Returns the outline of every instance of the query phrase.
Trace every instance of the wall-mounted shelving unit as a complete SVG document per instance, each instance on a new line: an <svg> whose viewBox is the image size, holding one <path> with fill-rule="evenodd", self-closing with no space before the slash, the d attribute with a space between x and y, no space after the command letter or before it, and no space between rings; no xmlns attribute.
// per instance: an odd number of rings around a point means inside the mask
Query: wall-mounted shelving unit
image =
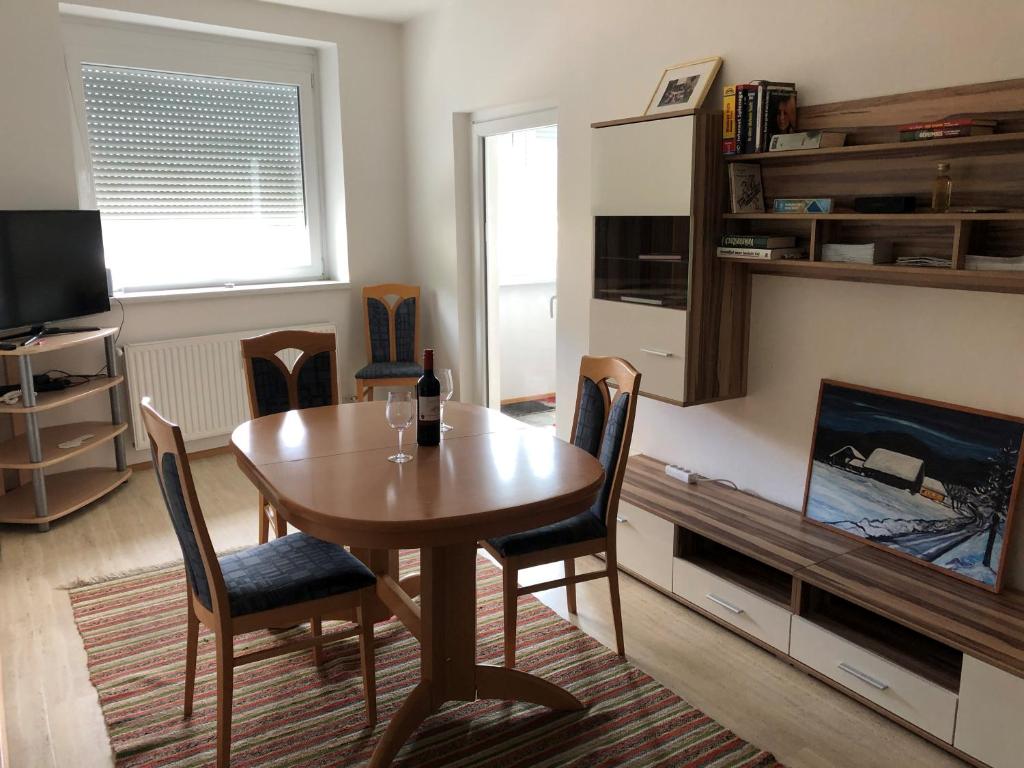
<svg viewBox="0 0 1024 768"><path fill-rule="evenodd" d="M747 162L759 164L768 205L775 198L802 197L833 198L834 214L725 213L720 231L731 234L793 235L808 252L808 261L780 263L742 262L751 273L993 292L1024 293L1024 270L970 268L968 254L995 257L1024 256L1024 79L806 107L799 114L801 129L844 130L848 144L842 147L784 152L766 152L726 157L726 163ZM841 264L821 262L823 244L883 241L892 241L894 256L924 256L947 262L933 266ZM996 134L899 143L899 124L940 119L954 115L967 115L998 120ZM930 212L930 196L938 162L950 163L953 182L953 206L960 208L1001 208L1001 212ZM872 195L909 195L915 197L918 212L903 214L870 214L853 212L853 198Z"/></svg>
<svg viewBox="0 0 1024 768"><path fill-rule="evenodd" d="M14 436L0 443L0 470L16 470L22 483L8 490L0 482L0 523L35 525L45 532L51 522L67 515L100 498L127 481L132 472L126 465L123 435L128 426L122 421L119 391L125 379L118 374L113 340L117 329L107 328L94 331L46 337L31 346L0 351L0 358L7 362L8 379L14 376L21 386L22 398L17 405L0 405L0 413L12 417ZM34 388L32 359L37 355L101 341L105 344L106 375L92 378L85 383L57 391L37 393ZM108 393L111 412L110 422L75 422L40 428L38 415L103 393ZM102 446L113 444L115 468L95 467L47 474L48 470ZM65 445L87 435L78 445Z"/></svg>

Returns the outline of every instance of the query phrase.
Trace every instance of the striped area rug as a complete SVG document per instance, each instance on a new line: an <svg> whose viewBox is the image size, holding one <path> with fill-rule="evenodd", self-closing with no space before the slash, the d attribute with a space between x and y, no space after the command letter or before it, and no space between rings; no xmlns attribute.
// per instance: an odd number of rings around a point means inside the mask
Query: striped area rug
<svg viewBox="0 0 1024 768"><path fill-rule="evenodd" d="M483 768L606 767L616 766L730 768L779 767L773 756L748 744L564 620L531 596L519 600L519 667L566 687L588 706L582 713L555 713L540 707L492 701L447 706L424 724L400 754L395 766ZM215 664L210 632L201 629L194 714L187 722L182 716L186 605L183 569L177 565L70 589L69 594L118 767L179 768L213 764ZM235 671L232 766L364 766L385 726L418 679L419 644L397 620L376 625L379 725L372 731L366 728L356 640L344 641L327 648L325 666L316 668L310 650L248 665ZM478 660L501 664L502 603L499 570L481 557L478 566ZM236 648L255 648L306 631L305 627L285 632L258 633L236 640ZM417 553L404 553L402 570L415 569Z"/></svg>

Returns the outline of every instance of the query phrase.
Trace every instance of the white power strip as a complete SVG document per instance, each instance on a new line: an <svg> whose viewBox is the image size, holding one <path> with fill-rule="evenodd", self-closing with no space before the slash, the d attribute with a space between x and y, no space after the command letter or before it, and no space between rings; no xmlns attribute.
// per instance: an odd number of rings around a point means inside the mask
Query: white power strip
<svg viewBox="0 0 1024 768"><path fill-rule="evenodd" d="M696 484L700 475L687 469L674 465L667 465L665 469L666 474L687 484Z"/></svg>

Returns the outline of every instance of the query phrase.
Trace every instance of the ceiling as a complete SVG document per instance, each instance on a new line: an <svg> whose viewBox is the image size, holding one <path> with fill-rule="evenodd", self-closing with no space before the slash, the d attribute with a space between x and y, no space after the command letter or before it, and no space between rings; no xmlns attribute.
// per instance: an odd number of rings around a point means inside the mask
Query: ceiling
<svg viewBox="0 0 1024 768"><path fill-rule="evenodd" d="M262 0L266 2L308 8L322 11L378 19L393 22L403 22L441 6L445 0Z"/></svg>

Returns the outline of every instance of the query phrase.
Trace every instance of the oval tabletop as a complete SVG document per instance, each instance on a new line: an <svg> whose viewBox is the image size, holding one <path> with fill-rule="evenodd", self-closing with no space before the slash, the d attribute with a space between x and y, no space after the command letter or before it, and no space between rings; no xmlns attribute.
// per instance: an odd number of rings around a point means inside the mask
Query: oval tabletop
<svg viewBox="0 0 1024 768"><path fill-rule="evenodd" d="M445 406L445 420L455 428L444 434L438 447L417 447L414 429L407 430L404 448L416 458L403 465L386 460L397 449L397 433L387 426L383 401L306 409L258 418L236 428L231 441L240 467L289 521L303 531L340 544L385 549L443 546L518 532L559 521L587 509L596 499L604 474L599 462L590 454L539 430L483 407L452 402Z"/></svg>

